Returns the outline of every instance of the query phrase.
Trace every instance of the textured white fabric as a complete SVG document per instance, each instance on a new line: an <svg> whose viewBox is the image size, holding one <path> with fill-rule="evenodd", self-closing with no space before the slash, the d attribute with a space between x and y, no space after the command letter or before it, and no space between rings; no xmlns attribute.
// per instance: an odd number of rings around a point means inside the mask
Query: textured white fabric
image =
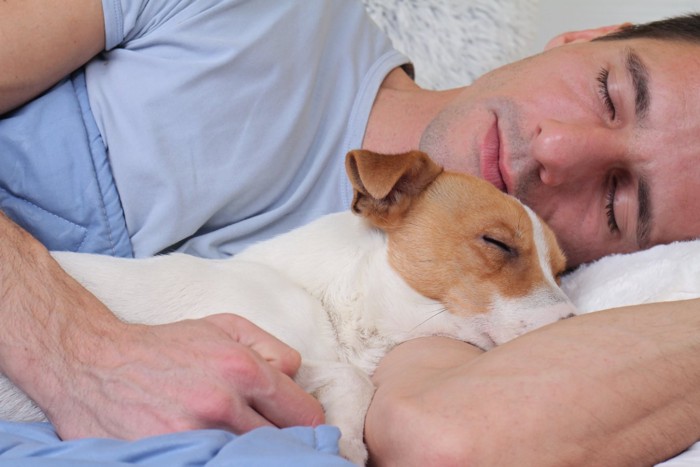
<svg viewBox="0 0 700 467"><path fill-rule="evenodd" d="M540 0L363 0L371 17L390 38L397 49L412 59L416 69L416 82L421 86L432 89L445 89L468 84L487 71L526 56L536 35L535 19Z"/></svg>
<svg viewBox="0 0 700 467"><path fill-rule="evenodd" d="M563 280L563 287L580 310L588 312L609 308L644 303L690 299L700 297L700 254L700 240L695 240L658 246L641 252L623 255L612 255L579 268Z"/></svg>

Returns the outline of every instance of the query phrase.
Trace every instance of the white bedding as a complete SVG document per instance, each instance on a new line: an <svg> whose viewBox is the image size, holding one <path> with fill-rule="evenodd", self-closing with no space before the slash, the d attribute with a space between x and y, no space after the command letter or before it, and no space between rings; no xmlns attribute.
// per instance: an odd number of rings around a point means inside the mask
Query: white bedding
<svg viewBox="0 0 700 467"><path fill-rule="evenodd" d="M656 465L659 467L696 467L700 466L700 443L695 443L691 448L675 457L665 462Z"/></svg>
<svg viewBox="0 0 700 467"><path fill-rule="evenodd" d="M695 298L700 297L700 260L700 240L679 242L668 245L660 245L645 251L626 255L613 255L583 266L564 278L562 286L581 311L586 312L634 304Z"/></svg>

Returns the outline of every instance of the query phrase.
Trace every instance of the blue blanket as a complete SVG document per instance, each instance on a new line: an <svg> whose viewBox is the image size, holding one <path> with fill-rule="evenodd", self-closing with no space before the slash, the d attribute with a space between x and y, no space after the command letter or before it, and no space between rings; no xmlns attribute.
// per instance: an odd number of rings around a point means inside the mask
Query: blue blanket
<svg viewBox="0 0 700 467"><path fill-rule="evenodd" d="M129 465L174 467L179 466L205 466L209 467L234 466L261 466L347 467L352 465L338 455L339 430L333 426L297 427L283 429L269 428L260 428L240 436L221 430L202 430L170 434L130 441L96 438L67 441L61 441L49 423L13 423L0 421L0 466L50 467L121 467Z"/></svg>

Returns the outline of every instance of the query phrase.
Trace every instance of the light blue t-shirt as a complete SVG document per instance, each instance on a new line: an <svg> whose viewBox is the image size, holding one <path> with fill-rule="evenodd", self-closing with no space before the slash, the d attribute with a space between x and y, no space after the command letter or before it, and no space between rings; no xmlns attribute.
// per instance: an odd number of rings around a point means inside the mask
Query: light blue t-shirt
<svg viewBox="0 0 700 467"><path fill-rule="evenodd" d="M0 116L0 209L51 249L90 252L122 256L145 256L176 249L207 257L222 257L236 252L248 245L296 227L321 215L348 208L351 193L343 170L344 153L361 145L370 110L381 82L392 69L408 62L370 20L358 0L103 0L107 51L28 104Z"/></svg>
<svg viewBox="0 0 700 467"><path fill-rule="evenodd" d="M251 243L297 227L321 215L348 208L351 192L343 167L345 153L361 145L372 104L382 81L392 69L408 61L391 47L391 43L368 18L361 2L350 0L103 0L108 51L88 64L85 71L89 101L107 151L135 256L148 256L176 246L179 250L206 257L219 257L235 253Z"/></svg>

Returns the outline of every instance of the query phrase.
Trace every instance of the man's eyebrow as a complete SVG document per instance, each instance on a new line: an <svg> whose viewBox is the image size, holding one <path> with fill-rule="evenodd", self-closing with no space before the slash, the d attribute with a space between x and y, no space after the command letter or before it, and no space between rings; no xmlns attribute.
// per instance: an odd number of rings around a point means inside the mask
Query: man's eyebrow
<svg viewBox="0 0 700 467"><path fill-rule="evenodd" d="M625 48L625 67L632 81L635 97L635 114L638 122L643 120L648 113L650 103L649 86L648 88L649 78L649 74L648 69L637 53L631 48Z"/></svg>
<svg viewBox="0 0 700 467"><path fill-rule="evenodd" d="M636 233L638 245L642 249L647 247L648 245L652 222L650 187L648 182L644 176L640 176L638 180L638 210L637 231Z"/></svg>
<svg viewBox="0 0 700 467"><path fill-rule="evenodd" d="M637 123L641 123L648 115L650 104L649 81L649 73L648 69L637 53L631 47L625 48L625 68L630 77L633 87L635 98L635 114ZM638 244L640 248L644 248L648 245L650 233L652 229L652 216L650 188L649 182L645 176L640 175L638 182L638 214L636 234Z"/></svg>

